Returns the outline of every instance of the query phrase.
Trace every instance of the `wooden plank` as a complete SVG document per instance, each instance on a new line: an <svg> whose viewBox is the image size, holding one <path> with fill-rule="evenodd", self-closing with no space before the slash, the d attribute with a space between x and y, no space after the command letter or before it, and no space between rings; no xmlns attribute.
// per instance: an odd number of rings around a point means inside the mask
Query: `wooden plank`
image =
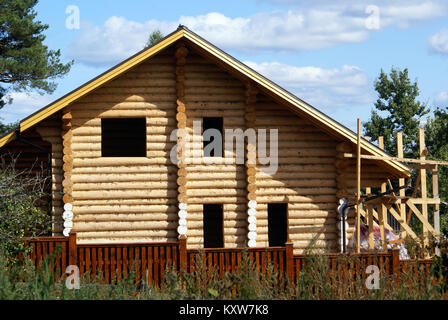
<svg viewBox="0 0 448 320"><path fill-rule="evenodd" d="M383 202L380 204L379 215L379 223L382 246L382 247L385 252L387 249L387 241L384 228L385 221L387 221L387 211L386 207ZM384 151L384 137L380 136L378 139L379 148ZM386 183L382 183L381 186L381 191L382 193L386 192Z"/></svg>
<svg viewBox="0 0 448 320"><path fill-rule="evenodd" d="M159 275L160 269L160 261L159 248L160 247L156 246L154 247L153 248L153 262L154 268L153 272L154 278L154 283L158 288L160 285L160 273Z"/></svg>
<svg viewBox="0 0 448 320"><path fill-rule="evenodd" d="M439 185L438 172L438 168L437 166L433 169L432 174L432 182L433 198L440 201L439 194ZM434 207L434 228L438 235L439 237L440 235L440 206L441 205L437 204ZM436 255L440 256L440 248L436 247L436 252L435 250Z"/></svg>
<svg viewBox="0 0 448 320"><path fill-rule="evenodd" d="M172 268L172 253L171 248L170 246L166 246L166 265L167 267Z"/></svg>
<svg viewBox="0 0 448 320"><path fill-rule="evenodd" d="M160 246L162 247L159 247L160 265L160 279L159 277L160 284L158 285L161 285L163 281L164 274L166 265L166 251L164 246Z"/></svg>
<svg viewBox="0 0 448 320"><path fill-rule="evenodd" d="M91 248L87 249L86 248L85 257L85 270L88 275L87 279L90 279L92 277L91 270Z"/></svg>
<svg viewBox="0 0 448 320"><path fill-rule="evenodd" d="M148 278L147 280L149 284L150 285L152 286L154 283L153 278L154 280L153 269L153 247L149 246L147 248L147 260Z"/></svg>
<svg viewBox="0 0 448 320"><path fill-rule="evenodd" d="M403 136L402 132L397 132L397 153L398 157L402 158L404 157L403 148ZM403 221L406 221L406 206L404 203L400 203L400 214L402 218ZM402 225L401 227L401 236L402 238L406 238L406 232ZM405 185L405 179L401 178L399 178L399 187L401 187ZM405 191L404 189L400 189L399 193L400 197L405 197Z"/></svg>
<svg viewBox="0 0 448 320"><path fill-rule="evenodd" d="M114 281L112 282L117 283L117 268L116 253L118 250L119 252L121 248L119 247L117 248L114 247L110 248L110 273L111 281Z"/></svg>
<svg viewBox="0 0 448 320"><path fill-rule="evenodd" d="M68 260L67 256L68 248L68 241L65 241L60 244L62 244L61 249L61 262L62 260L61 266L61 270L64 274L67 267Z"/></svg>
<svg viewBox="0 0 448 320"><path fill-rule="evenodd" d="M134 272L132 271L136 272L135 271L134 267L135 269L134 261L135 263L134 256L134 247L135 246L131 245L127 247L129 258L129 273Z"/></svg>
<svg viewBox="0 0 448 320"><path fill-rule="evenodd" d="M429 224L428 220L413 203L410 199L409 201L408 199L407 204L411 209L416 216L422 223L425 228L426 231L432 233L433 236L437 237L437 233L435 229Z"/></svg>
<svg viewBox="0 0 448 320"><path fill-rule="evenodd" d="M397 161L413 163L429 164L436 165L448 165L448 161L430 160L426 160L407 158L403 158L387 156L378 156L366 155L362 154L360 159L379 160L384 160ZM343 153L343 157L346 158L357 158L357 154L347 153Z"/></svg>
<svg viewBox="0 0 448 320"><path fill-rule="evenodd" d="M104 247L104 256L105 274L105 281L107 284L111 284L110 269L110 257L109 252L110 248L106 247L105 249Z"/></svg>
<svg viewBox="0 0 448 320"><path fill-rule="evenodd" d="M224 270L224 266L225 260L224 262L225 256L226 255L222 252L220 252L219 255L219 274L221 278L224 276L225 268Z"/></svg>
<svg viewBox="0 0 448 320"><path fill-rule="evenodd" d="M419 144L420 160L426 160L426 154L427 150L425 144L425 133L424 129L420 128L419 133ZM422 168L420 171L421 189L420 187L421 193L421 197L424 201L427 197L427 182L426 169ZM429 245L428 231L426 226L427 225L423 224L423 233L424 245L427 246ZM426 203L422 203L422 214L425 219L428 220L428 208Z"/></svg>
<svg viewBox="0 0 448 320"><path fill-rule="evenodd" d="M148 283L147 274L147 247L145 246L142 247L141 256L141 267L142 277L143 281L147 284Z"/></svg>
<svg viewBox="0 0 448 320"><path fill-rule="evenodd" d="M137 283L141 283L140 282L142 278L141 269L142 271L141 265L140 250L143 248L140 246L135 246L134 249L134 261L135 265L136 279Z"/></svg>
<svg viewBox="0 0 448 320"><path fill-rule="evenodd" d="M122 274L124 279L127 278L129 270L129 262L128 251L126 246L123 246L122 249L123 267Z"/></svg>
<svg viewBox="0 0 448 320"><path fill-rule="evenodd" d="M92 252L91 260L92 266L92 275L95 279L96 278L98 270L97 261L97 248L91 248Z"/></svg>
<svg viewBox="0 0 448 320"><path fill-rule="evenodd" d="M366 206L366 211L368 230L369 233L368 236L369 250L373 250L374 248L374 224L372 208L368 203ZM371 193L371 192L370 188L366 188L366 192L367 194Z"/></svg>
<svg viewBox="0 0 448 320"><path fill-rule="evenodd" d="M416 240L418 240L418 237L409 226L407 223L402 223L403 228L406 230L407 234L408 235L412 238ZM401 220L401 216L390 206L388 208L389 211L397 221L399 221Z"/></svg>
<svg viewBox="0 0 448 320"><path fill-rule="evenodd" d="M87 248L83 247L85 248L78 248L78 254L79 258L78 265L80 270L80 274L84 274L86 272L85 265L85 254L84 256L85 250Z"/></svg>
<svg viewBox="0 0 448 320"><path fill-rule="evenodd" d="M116 277L117 281L120 281L122 276L123 259L122 254L122 248L118 246L117 248L116 255Z"/></svg>
<svg viewBox="0 0 448 320"><path fill-rule="evenodd" d="M360 205L361 205L360 201L361 193L361 119L358 118L357 125L357 161L356 165L357 179L356 208L356 252L360 254L360 244L361 238L360 234L361 222Z"/></svg>
<svg viewBox="0 0 448 320"><path fill-rule="evenodd" d="M41 242L37 242L35 248L36 248L35 253L36 251L36 261L38 265L38 267L41 262L42 258L42 244Z"/></svg>
<svg viewBox="0 0 448 320"><path fill-rule="evenodd" d="M413 198L415 198L417 194L420 187L421 176L419 175L417 175L417 178L416 185L413 192L412 197ZM410 221L412 216L412 210L409 208L407 215L407 217L406 224L410 225Z"/></svg>

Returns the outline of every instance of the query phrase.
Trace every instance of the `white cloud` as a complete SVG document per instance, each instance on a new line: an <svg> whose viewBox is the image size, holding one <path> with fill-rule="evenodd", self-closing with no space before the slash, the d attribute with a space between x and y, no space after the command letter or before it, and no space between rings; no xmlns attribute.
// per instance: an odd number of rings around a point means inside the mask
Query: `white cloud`
<svg viewBox="0 0 448 320"><path fill-rule="evenodd" d="M366 11L367 6L372 3L379 6L380 27L384 28L391 25L406 27L417 21L424 21L447 14L447 5L437 1L361 1L356 3L345 1L334 3L326 0L322 0L293 10L264 12L245 17L232 18L216 12L195 16L182 16L176 21L167 21L151 20L141 23L114 16L105 21L104 26L96 26L86 21L81 24L81 33L68 49L68 55L80 62L96 65L110 65L126 58L142 49L149 35L153 30L160 29L165 35L175 30L178 24L183 24L209 41L226 50L232 49L249 52L265 50L292 51L322 49L345 43L357 43L367 40L374 31L368 28L367 21L371 13Z"/></svg>
<svg viewBox="0 0 448 320"><path fill-rule="evenodd" d="M287 89L309 103L320 108L345 107L369 103L373 101L374 97L369 81L364 71L357 67L345 65L340 68L326 69L312 66L300 67L293 66L276 62L270 62L258 63L247 61L246 64L258 72Z"/></svg>
<svg viewBox="0 0 448 320"><path fill-rule="evenodd" d="M5 99L12 98L12 103L7 105L0 110L0 117L1 121L5 123L9 123L21 120L26 117L50 103L54 99L48 95L41 95L36 93L18 92L7 94L7 96L3 98Z"/></svg>
<svg viewBox="0 0 448 320"><path fill-rule="evenodd" d="M243 51L256 50L310 50L330 47L340 43L350 43L364 41L369 37L369 31L364 26L363 18L343 16L340 12L312 10L305 13L292 11L280 12L261 13L245 18L240 17L230 18L220 13L212 13L196 16L182 16L177 22L168 22L153 20L143 23L134 22L121 17L111 17L100 27L87 22L82 22L82 31L78 38L71 44L67 51L68 55L77 61L92 65L109 65L117 63L142 49L150 33L155 29L159 29L165 34L174 31L179 24L183 24L209 41L227 50L232 49Z"/></svg>
<svg viewBox="0 0 448 320"><path fill-rule="evenodd" d="M76 61L91 65L111 65L119 62L131 56L139 51L143 48L147 41L151 32L158 29L165 34L173 31L176 27L176 23L167 23L154 20L147 21L146 23L140 23L128 20L122 17L118 17L112 16L101 27L93 25L89 22L83 21L81 25L82 32L69 47L67 50L67 55L75 59Z"/></svg>
<svg viewBox="0 0 448 320"><path fill-rule="evenodd" d="M448 54L448 29L445 29L439 32L440 33L435 34L429 38L429 42L430 50L436 53L444 54Z"/></svg>
<svg viewBox="0 0 448 320"><path fill-rule="evenodd" d="M442 91L435 97L434 102L437 107L446 106L448 106L448 92L446 91Z"/></svg>
<svg viewBox="0 0 448 320"><path fill-rule="evenodd" d="M369 6L377 6L379 10L381 21L381 27L385 27L393 25L403 28L407 28L414 23L427 20L438 17L446 16L448 13L448 6L445 0L357 0L356 2L351 0L340 0L336 1L332 0L258 0L262 2L269 2L278 5L284 5L289 8L294 7L301 7L327 9L342 12L345 14L352 14L366 16L366 8Z"/></svg>

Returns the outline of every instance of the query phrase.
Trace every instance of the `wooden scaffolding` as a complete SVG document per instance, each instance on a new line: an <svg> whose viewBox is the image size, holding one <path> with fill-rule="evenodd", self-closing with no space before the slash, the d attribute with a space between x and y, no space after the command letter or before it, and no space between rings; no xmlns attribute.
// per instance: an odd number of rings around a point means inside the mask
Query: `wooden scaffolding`
<svg viewBox="0 0 448 320"><path fill-rule="evenodd" d="M403 158L403 136L401 132L397 132L397 157L361 155L361 122L358 118L358 135L357 154L345 153L344 158L357 158L356 221L356 251L360 253L361 218L368 228L368 244L369 250L374 250L374 226L379 226L382 248L387 251L387 245L403 241L408 237L417 241L423 240L423 245L428 246L431 238L437 240L440 236L440 204L438 180L438 166L448 165L448 161L428 160L426 158L428 152L425 145L425 137L424 130L420 128L419 137L419 159ZM372 188L366 187L363 194L361 188L361 159L382 160L394 160L407 163L411 169L419 170L411 195L406 195L406 183L404 178L398 179L398 188L393 188L393 183L389 180L381 184L379 197L372 197ZM421 222L422 227L421 234L412 229L410 224L413 215ZM401 240L388 242L386 238L386 228L398 235ZM428 170L432 170L432 197L428 196L427 176ZM399 225L399 230L393 229L388 220L388 215L392 216ZM379 137L378 144L379 148L384 149L384 137ZM430 222L430 211L433 215L433 223ZM437 248L435 253L439 254Z"/></svg>

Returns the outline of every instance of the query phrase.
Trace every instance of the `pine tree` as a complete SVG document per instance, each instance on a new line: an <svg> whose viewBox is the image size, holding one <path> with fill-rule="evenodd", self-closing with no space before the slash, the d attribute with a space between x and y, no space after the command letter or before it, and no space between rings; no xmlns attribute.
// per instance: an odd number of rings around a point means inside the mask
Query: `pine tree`
<svg viewBox="0 0 448 320"><path fill-rule="evenodd" d="M378 98L375 104L375 108L372 112L370 121L363 124L365 135L371 137L372 141L376 141L379 136L384 136L385 150L393 155L397 155L396 142L396 134L399 130L403 132L404 148L404 153L405 157L418 157L418 134L420 125L420 121L429 111L427 106L416 100L419 95L419 91L417 82L411 83L409 76L407 67L403 71L393 68L388 76L382 69L380 75L375 84L375 89L378 94Z"/></svg>
<svg viewBox="0 0 448 320"><path fill-rule="evenodd" d="M34 90L40 93L52 93L56 88L57 84L51 81L68 73L73 62L65 64L60 61L60 50L51 50L44 44L45 36L43 33L49 27L36 19L37 14L34 8L38 2L37 0L0 0L0 108L10 101L6 101L2 98L10 91L29 91Z"/></svg>
<svg viewBox="0 0 448 320"><path fill-rule="evenodd" d="M155 44L163 39L164 37L160 30L157 29L151 33L145 46L145 48L147 48Z"/></svg>

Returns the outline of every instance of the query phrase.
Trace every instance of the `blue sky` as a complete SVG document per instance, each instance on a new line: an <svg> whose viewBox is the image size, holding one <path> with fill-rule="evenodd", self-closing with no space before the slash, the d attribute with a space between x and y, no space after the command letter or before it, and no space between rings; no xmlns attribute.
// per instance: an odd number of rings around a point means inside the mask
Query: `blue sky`
<svg viewBox="0 0 448 320"><path fill-rule="evenodd" d="M61 49L64 61L75 60L75 65L65 78L57 80L58 88L54 94L41 96L34 93L11 93L13 103L0 110L0 116L5 123L19 120L63 95L138 51L143 47L149 34L158 28L165 34L174 31L180 22L224 50L348 127L355 130L356 118L360 117L364 122L368 119L376 97L373 85L381 70L390 71L391 67L408 68L412 80L417 80L421 91L419 99L433 108L448 106L448 16L448 1L430 0L360 0L356 1L304 0L260 0L192 1L151 1L131 0L127 1L41 0L36 8L39 20L51 26L46 32L46 44L53 49ZM79 8L80 29L67 29L66 19L73 17L65 11L70 5Z"/></svg>

